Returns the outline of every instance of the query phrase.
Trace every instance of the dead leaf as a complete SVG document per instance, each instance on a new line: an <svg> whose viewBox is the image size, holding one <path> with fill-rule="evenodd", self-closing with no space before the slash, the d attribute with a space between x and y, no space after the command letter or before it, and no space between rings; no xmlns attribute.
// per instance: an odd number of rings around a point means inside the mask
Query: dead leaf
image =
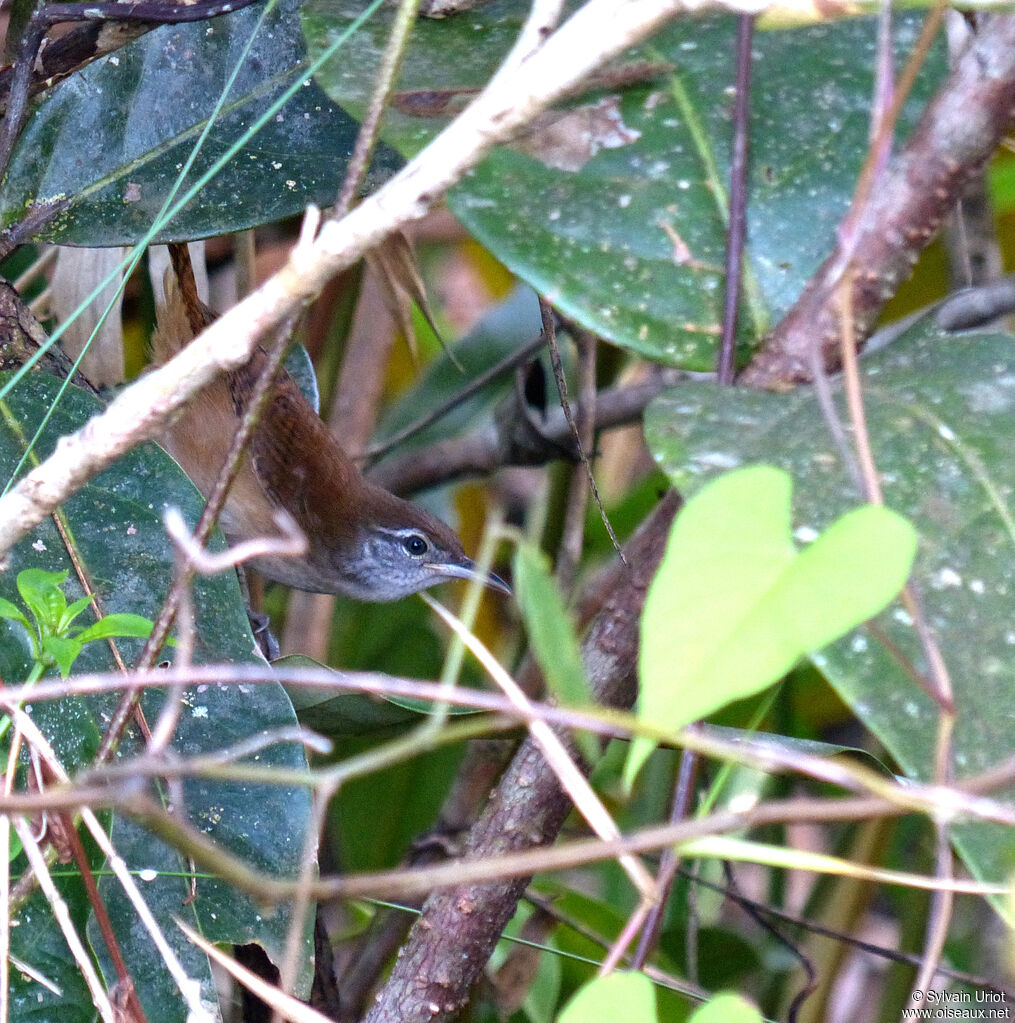
<svg viewBox="0 0 1015 1023"><path fill-rule="evenodd" d="M514 143L515 148L538 160L548 167L574 173L580 171L590 159L602 150L622 148L639 140L642 133L625 125L619 107L620 95L611 95L593 103L562 111L550 111L536 118L529 130Z"/></svg>

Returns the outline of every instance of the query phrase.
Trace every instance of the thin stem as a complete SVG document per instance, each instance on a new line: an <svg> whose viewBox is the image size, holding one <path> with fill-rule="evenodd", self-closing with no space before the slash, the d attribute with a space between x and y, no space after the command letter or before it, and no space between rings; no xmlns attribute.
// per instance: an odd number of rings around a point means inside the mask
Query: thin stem
<svg viewBox="0 0 1015 1023"><path fill-rule="evenodd" d="M747 224L746 218L748 197L747 182L749 147L749 98L754 16L740 13L737 20L736 57L736 94L733 123L734 135L730 182L730 204L725 263L725 289L722 327L717 360L717 378L721 385L733 384L735 372L735 354L744 248Z"/></svg>
<svg viewBox="0 0 1015 1023"><path fill-rule="evenodd" d="M420 0L400 0L376 77L374 88L366 114L362 122L337 201L331 215L336 219L343 217L350 209L364 178L377 140L381 119L389 101L415 19Z"/></svg>

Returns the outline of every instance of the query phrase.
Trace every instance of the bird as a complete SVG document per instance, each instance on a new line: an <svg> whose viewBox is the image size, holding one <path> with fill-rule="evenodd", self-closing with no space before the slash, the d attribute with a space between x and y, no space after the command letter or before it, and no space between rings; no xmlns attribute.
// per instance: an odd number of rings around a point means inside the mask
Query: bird
<svg viewBox="0 0 1015 1023"><path fill-rule="evenodd" d="M473 579L509 595L511 590L497 574L480 572L466 554L455 530L428 512L367 480L311 405L285 369L279 372L222 511L219 525L231 544L277 533L275 510L282 509L293 518L308 540L306 554L294 557L269 554L252 559L253 566L267 578L301 590L342 595L366 602L391 602L454 578ZM267 354L259 348L244 367L216 379L195 396L166 430L160 441L207 499L212 490ZM170 246L173 268L166 271L165 302L158 305L152 343L155 364L164 364L217 315L199 299L185 244Z"/></svg>

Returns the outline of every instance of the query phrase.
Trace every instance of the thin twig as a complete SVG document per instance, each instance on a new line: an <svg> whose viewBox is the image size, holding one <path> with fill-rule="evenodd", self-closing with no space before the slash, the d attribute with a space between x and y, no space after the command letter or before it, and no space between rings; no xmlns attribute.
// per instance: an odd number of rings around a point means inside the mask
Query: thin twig
<svg viewBox="0 0 1015 1023"><path fill-rule="evenodd" d="M787 949L804 970L806 977L806 983L794 996L787 1011L787 1023L796 1023L801 1008L806 999L813 993L817 986L818 979L811 959L801 951L796 944L784 935L778 927L762 913L745 901L741 901L740 906L755 923L774 938L782 946ZM723 868L728 894L739 894L739 890L729 861L723 861Z"/></svg>
<svg viewBox="0 0 1015 1023"><path fill-rule="evenodd" d="M368 108L361 124L356 141L335 206L330 215L337 220L343 217L350 209L364 178L377 140L382 116L387 107L402 61L420 0L400 0L390 30L386 46L381 58Z"/></svg>
<svg viewBox="0 0 1015 1023"><path fill-rule="evenodd" d="M842 316L841 334L843 374L857 454L861 466L867 501L880 506L884 501L868 433L859 375L853 331L852 301L853 287L852 274L847 267L841 288ZM955 705L950 677L938 644L924 616L912 585L907 583L903 590L903 601L915 625L934 678L936 700L938 707L938 726L934 764L934 781L942 786L950 780L955 719ZM946 941L954 898L951 892L943 888L933 894L927 927L924 957L913 987L911 1000L917 1009L924 1004L927 990L936 973ZM953 874L949 819L936 819L936 871L942 882L951 881Z"/></svg>
<svg viewBox="0 0 1015 1023"><path fill-rule="evenodd" d="M419 595L461 639L515 706L531 715L529 726L531 735L541 748L548 763L556 774L561 785L571 798L576 807L599 837L605 840L616 839L620 834L617 825L576 764L563 742L546 722L533 715L533 704L483 644L463 626L461 622L428 594L424 592ZM620 862L644 900L650 905L657 901L655 883L641 862L634 857L622 856Z"/></svg>
<svg viewBox="0 0 1015 1023"><path fill-rule="evenodd" d="M275 521L281 533L276 537L260 537L244 541L217 553L209 552L207 548L199 544L187 528L179 509L172 507L167 509L164 518L166 532L185 556L192 571L198 574L209 576L234 568L254 558L272 555L297 557L307 553L308 545L307 539L291 515L282 508L275 509Z"/></svg>
<svg viewBox="0 0 1015 1023"><path fill-rule="evenodd" d="M570 475L567 503L556 565L556 576L562 593L569 593L581 559L584 542L586 512L590 488L586 486L588 470L584 464L574 468ZM578 405L574 413L579 451L591 451L595 442L596 370L597 338L591 332L579 330L574 333L577 350Z"/></svg>
<svg viewBox="0 0 1015 1023"><path fill-rule="evenodd" d="M583 445L581 436L568 397L567 385L556 337L555 313L547 301L540 296L539 302L543 328L543 335L549 350L550 359L562 409L586 475L593 498L598 508L601 519L621 562L626 565L627 561L602 502L594 476L589 458L588 451Z"/></svg>
<svg viewBox="0 0 1015 1023"><path fill-rule="evenodd" d="M672 848L668 848L663 852L656 878L661 894L660 902L646 919L631 964L633 969L642 969L655 946L662 923L667 901L679 866L679 860ZM670 823L675 824L688 817L693 805L695 780L697 776L700 758L691 751L684 750L681 754L670 814Z"/></svg>
<svg viewBox="0 0 1015 1023"><path fill-rule="evenodd" d="M610 841L592 838L476 858L457 859L423 867L316 878L309 889L310 896L322 901L363 898L404 898L448 888L456 890L652 852L657 852L669 845L695 842L773 824L861 820L876 816L899 816L901 808L877 800L851 798L834 800L795 798L760 803L743 813L726 810L678 823L650 826ZM270 906L292 900L300 883L258 870L218 845L204 833L143 795L124 800L120 809L208 871ZM855 868L856 876L874 878L882 883L931 891L945 889L979 896L1008 894L1009 887L1005 880L995 884L959 879L942 884L941 878L908 872Z"/></svg>
<svg viewBox="0 0 1015 1023"><path fill-rule="evenodd" d="M717 378L721 385L732 384L735 373L736 335L740 298L740 290L747 222L746 218L748 198L747 179L749 148L749 104L754 16L740 13L737 20L736 57L736 88L733 121L734 136L730 180L730 198L729 221L726 238L725 289L722 328L717 358Z"/></svg>
<svg viewBox="0 0 1015 1023"><path fill-rule="evenodd" d="M544 345L543 335L539 335L475 377L431 411L423 415L405 427L364 449L358 458L366 459L369 463L376 461L406 440L443 418L493 381L525 362Z"/></svg>

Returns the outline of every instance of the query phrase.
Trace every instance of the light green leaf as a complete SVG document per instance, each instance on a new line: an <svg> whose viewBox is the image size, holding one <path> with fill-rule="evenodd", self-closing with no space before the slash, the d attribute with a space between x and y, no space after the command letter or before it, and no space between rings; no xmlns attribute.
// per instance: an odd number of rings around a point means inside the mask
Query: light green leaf
<svg viewBox="0 0 1015 1023"><path fill-rule="evenodd" d="M603 977L598 977L581 987L566 1005L557 1018L559 1023L616 1023L621 1020L647 1023L658 1018L654 987L650 980L641 973L613 973Z"/></svg>
<svg viewBox="0 0 1015 1023"><path fill-rule="evenodd" d="M791 538L791 477L781 470L760 465L723 476L695 495L675 521L661 567L648 592L642 623L638 716L658 727L673 731L741 698L755 694L784 675L800 657L820 649L884 608L906 581L916 551L917 535L908 521L889 509L869 505L845 514L804 551L797 554ZM634 742L625 775L630 782L654 744L644 738Z"/></svg>
<svg viewBox="0 0 1015 1023"><path fill-rule="evenodd" d="M548 559L532 545L519 544L514 560L514 582L532 651L543 672L548 690L562 705L576 707L586 706L594 701L584 668L574 628L549 569ZM586 758L593 762L598 758L598 741L590 733L577 733L576 738Z"/></svg>
<svg viewBox="0 0 1015 1023"><path fill-rule="evenodd" d="M56 624L55 630L57 634L63 634L79 614L92 603L92 597L88 594L71 603L66 607Z"/></svg>
<svg viewBox="0 0 1015 1023"><path fill-rule="evenodd" d="M763 1023L763 1018L756 1008L739 995L731 993L722 993L714 997L707 1003L696 1010L688 1023Z"/></svg>
<svg viewBox="0 0 1015 1023"><path fill-rule="evenodd" d="M41 626L51 626L58 623L66 606L66 599L61 588L68 576L68 571L52 572L34 568L27 568L18 573L16 585L19 592L26 605L36 617Z"/></svg>
<svg viewBox="0 0 1015 1023"><path fill-rule="evenodd" d="M132 613L114 613L105 616L97 622L82 631L76 638L82 644L98 640L116 637L124 637L147 638L151 633L153 626L153 622L143 616Z"/></svg>
<svg viewBox="0 0 1015 1023"><path fill-rule="evenodd" d="M30 634L33 631L26 617L18 607L11 602L3 598L0 598L0 617L9 619L21 623Z"/></svg>
<svg viewBox="0 0 1015 1023"><path fill-rule="evenodd" d="M60 671L62 677L66 678L70 672L74 662L81 652L82 645L78 640L67 637L48 635L43 637L42 644L43 657L52 659Z"/></svg>

